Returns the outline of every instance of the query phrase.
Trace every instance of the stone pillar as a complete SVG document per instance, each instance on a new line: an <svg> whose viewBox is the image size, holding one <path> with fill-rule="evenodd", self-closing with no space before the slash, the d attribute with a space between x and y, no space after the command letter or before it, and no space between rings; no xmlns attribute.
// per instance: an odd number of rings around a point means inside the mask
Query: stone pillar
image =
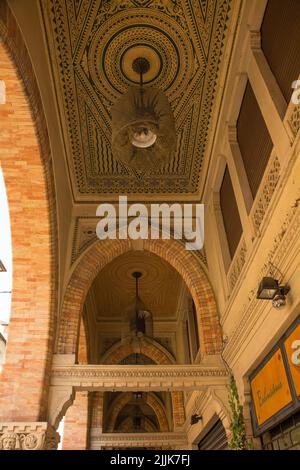
<svg viewBox="0 0 300 470"><path fill-rule="evenodd" d="M27 422L23 423L0 423L0 450L56 450L59 442L59 435L52 426L51 426L46 422Z"/></svg>
<svg viewBox="0 0 300 470"><path fill-rule="evenodd" d="M104 393L102 392L92 392L91 395L91 428L97 428L102 430L103 428L103 413Z"/></svg>
<svg viewBox="0 0 300 470"><path fill-rule="evenodd" d="M212 193L209 203L209 209L211 228L211 233L216 233L216 237L207 237L208 242L213 246L213 250L211 250L212 256L214 256L214 264L212 264L212 269L216 271L215 275L219 276L219 280L223 287L224 299L224 303L228 294L227 272L231 262L231 257L224 225L224 223L220 203L220 195L218 190Z"/></svg>
<svg viewBox="0 0 300 470"><path fill-rule="evenodd" d="M88 392L77 392L73 403L68 410L65 416L63 438L62 446L63 450L86 450L88 447L88 428L89 424L88 413Z"/></svg>
<svg viewBox="0 0 300 470"><path fill-rule="evenodd" d="M172 399L173 419L174 431L176 431L182 428L185 422L185 412L184 399L183 392L173 392L171 393Z"/></svg>
<svg viewBox="0 0 300 470"><path fill-rule="evenodd" d="M253 432L251 416L250 407L252 399L250 390L245 390L244 392L244 396L245 400L243 406L243 410L245 425L248 441L253 443L253 446L254 450L261 450L262 448L261 442L259 438L255 438L253 435Z"/></svg>

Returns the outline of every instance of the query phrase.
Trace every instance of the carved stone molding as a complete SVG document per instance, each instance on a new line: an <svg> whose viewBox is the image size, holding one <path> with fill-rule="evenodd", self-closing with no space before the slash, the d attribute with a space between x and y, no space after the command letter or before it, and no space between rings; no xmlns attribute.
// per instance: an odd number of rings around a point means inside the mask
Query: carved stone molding
<svg viewBox="0 0 300 470"><path fill-rule="evenodd" d="M249 41L251 50L256 51L262 50L261 49L261 35L260 31L249 31Z"/></svg>
<svg viewBox="0 0 300 470"><path fill-rule="evenodd" d="M228 274L228 279L229 285L231 290L233 290L238 279L245 264L246 260L247 252L247 248L246 243L244 238L242 238L230 267Z"/></svg>
<svg viewBox="0 0 300 470"><path fill-rule="evenodd" d="M291 114L289 121L290 126L293 133L294 137L296 137L300 128L300 105L296 106L295 106Z"/></svg>
<svg viewBox="0 0 300 470"><path fill-rule="evenodd" d="M59 442L59 435L52 426L51 426L46 422L32 422L17 423L0 423L0 450L56 450Z"/></svg>
<svg viewBox="0 0 300 470"><path fill-rule="evenodd" d="M69 406L71 406L74 400L75 396L75 392L71 386L64 386L52 387L51 385L49 394L48 417L50 424L56 428L58 427L59 423L65 414Z"/></svg>
<svg viewBox="0 0 300 470"><path fill-rule="evenodd" d="M210 386L214 386L226 385L228 381L228 375L226 369L219 366L187 365L167 365L159 366L155 365L127 367L123 365L104 365L86 366L77 365L70 367L55 367L52 371L51 382L54 396L56 396L55 389L67 391L68 387L73 387L77 390L110 390L127 391L131 389L148 391L151 390L205 390ZM64 398L68 397L65 393Z"/></svg>
<svg viewBox="0 0 300 470"><path fill-rule="evenodd" d="M76 217L75 222L72 243L71 264L78 260L83 253L90 247L99 240L96 234L96 226L100 219L95 217L89 216L83 216L79 217ZM208 266L206 253L204 247L200 250L196 250L192 252L193 256L197 257L206 268ZM183 239L179 241L180 243L184 244L188 241L183 237ZM149 227L149 231L151 226L151 217L149 217L148 221ZM138 202L145 204L147 207L147 202L144 200ZM172 239L173 237L172 226L170 232ZM161 204L164 202L158 201L155 203ZM171 204L175 201L170 201ZM149 215L150 213L150 206L149 208ZM150 239L150 232L149 237ZM96 207L95 210L96 213Z"/></svg>
<svg viewBox="0 0 300 470"><path fill-rule="evenodd" d="M225 359L230 365L240 349L241 345L245 342L245 339L260 317L264 306L260 301L256 299L256 288L262 278L269 273L270 268L270 264L280 267L282 261L299 235L300 219L300 208L295 205L287 213L279 231L274 238L273 245L262 262L261 267L253 281L254 290L253 288L246 297L246 301L240 312L240 320L237 326L232 333L226 346L224 352Z"/></svg>
<svg viewBox="0 0 300 470"><path fill-rule="evenodd" d="M159 448L157 447L166 448L167 445L171 450L180 446L184 449L187 445L187 438L185 433L172 432L164 433L125 433L103 433L99 430L95 429L91 434L91 449L97 449L105 447L142 447L147 448L152 447Z"/></svg>
<svg viewBox="0 0 300 470"><path fill-rule="evenodd" d="M251 215L254 227L256 232L258 232L263 221L268 208L269 207L280 177L281 171L281 165L279 159L274 153L271 157L265 176L255 200L253 207L251 211Z"/></svg>

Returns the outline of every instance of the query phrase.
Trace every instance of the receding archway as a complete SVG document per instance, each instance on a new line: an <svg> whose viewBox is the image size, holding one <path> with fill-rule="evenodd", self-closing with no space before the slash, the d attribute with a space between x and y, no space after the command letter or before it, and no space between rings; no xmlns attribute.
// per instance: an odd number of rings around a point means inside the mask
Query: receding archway
<svg viewBox="0 0 300 470"><path fill-rule="evenodd" d="M114 432L118 416L121 411L132 399L132 392L128 392L120 395L113 401L110 407L108 417L109 415L109 423L107 428L107 432ZM155 394L150 392L146 394L146 398L145 402L151 407L155 414L157 418L160 428L160 432L168 432L169 430L167 418L163 405Z"/></svg>
<svg viewBox="0 0 300 470"><path fill-rule="evenodd" d="M199 326L200 343L203 354L218 354L221 350L221 331L216 304L211 286L198 260L191 252L187 251L181 243L175 240L143 240L144 249L159 256L170 264L182 277L191 293L196 307ZM79 322L84 302L88 291L95 277L102 268L116 257L132 249L131 242L127 240L107 240L95 242L82 256L73 271L65 292L60 320L56 351L61 354L74 354L77 350Z"/></svg>
<svg viewBox="0 0 300 470"><path fill-rule="evenodd" d="M161 345L154 340L149 338L143 338L140 342L140 353L151 359L156 364L175 364L175 360L171 354ZM102 358L101 362L105 364L118 364L130 354L134 353L134 347L131 342L118 342L107 351ZM179 391L173 391L171 394L174 429L180 429L184 424L185 418L185 414L183 393Z"/></svg>

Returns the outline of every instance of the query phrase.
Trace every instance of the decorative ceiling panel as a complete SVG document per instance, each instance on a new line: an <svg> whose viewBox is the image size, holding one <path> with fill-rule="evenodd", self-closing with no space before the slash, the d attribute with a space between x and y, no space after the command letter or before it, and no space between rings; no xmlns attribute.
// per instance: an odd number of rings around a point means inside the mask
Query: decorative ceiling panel
<svg viewBox="0 0 300 470"><path fill-rule="evenodd" d="M218 80L219 71L231 12L231 0L40 0L46 28L51 59L60 105L70 176L75 200L95 200L98 194L149 194L162 195L175 194L192 195L197 193L199 185ZM116 160L112 154L111 145L111 107L134 83L130 61L137 47L143 50L152 64L152 69L145 86L156 86L166 93L175 116L177 136L177 148L170 162L161 168L142 173L132 170Z"/></svg>
<svg viewBox="0 0 300 470"><path fill-rule="evenodd" d="M115 259L101 270L93 283L92 287L97 307L97 317L98 321L109 319L111 321L116 320L125 319L125 313L129 306L135 300L135 280L131 274L135 271L140 271L142 276L139 282L139 294L142 300L150 310L155 320L176 320L177 310L181 286L183 281L178 273L170 265L154 254L147 252L134 251L122 255Z"/></svg>

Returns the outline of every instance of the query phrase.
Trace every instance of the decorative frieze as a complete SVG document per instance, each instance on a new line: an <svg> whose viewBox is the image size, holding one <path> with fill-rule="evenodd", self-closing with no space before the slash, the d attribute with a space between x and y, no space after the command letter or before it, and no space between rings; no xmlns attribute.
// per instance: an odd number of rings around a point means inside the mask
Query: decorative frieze
<svg viewBox="0 0 300 470"><path fill-rule="evenodd" d="M272 154L264 179L261 184L260 189L256 197L253 208L251 212L252 221L256 232L258 232L271 201L278 183L280 177L281 171L281 167L280 162L276 154Z"/></svg>
<svg viewBox="0 0 300 470"><path fill-rule="evenodd" d="M291 129L294 136L295 137L296 137L300 128L300 105L297 105L296 107L295 105L289 119L289 124Z"/></svg>
<svg viewBox="0 0 300 470"><path fill-rule="evenodd" d="M264 260L262 260L261 268L253 281L254 290L253 288L246 297L246 301L240 312L240 320L236 327L230 336L230 338L225 348L224 353L227 362L232 363L233 360L241 350L241 346L250 332L257 323L262 314L261 310L264 306L260 301L256 299L256 288L261 278L267 274L270 270L270 266L280 266L283 259L289 251L294 242L298 238L300 223L300 213L299 208L296 204L286 215L278 233L274 238L273 244Z"/></svg>
<svg viewBox="0 0 300 470"><path fill-rule="evenodd" d="M236 252L228 273L228 279L230 288L232 291L240 275L244 265L246 261L247 249L246 243L244 238L242 238L239 244L238 248Z"/></svg>
<svg viewBox="0 0 300 470"><path fill-rule="evenodd" d="M171 365L155 365L128 367L121 365L103 365L87 366L75 365L71 367L57 366L53 369L51 383L54 389L56 386L60 388L70 386L78 390L109 390L127 391L131 389L148 391L149 390L206 390L208 386L215 386L227 384L228 379L228 375L225 368L219 366L183 365Z"/></svg>
<svg viewBox="0 0 300 470"><path fill-rule="evenodd" d="M59 435L52 426L49 426L47 422L38 422L30 423L24 422L26 423L0 423L0 450L56 450L59 442Z"/></svg>
<svg viewBox="0 0 300 470"><path fill-rule="evenodd" d="M177 432L143 433L103 433L98 429L91 430L91 449L97 449L111 447L115 448L120 447L129 448L127 447L159 448L166 448L175 449L179 447L183 448L187 448L187 438L185 433Z"/></svg>

